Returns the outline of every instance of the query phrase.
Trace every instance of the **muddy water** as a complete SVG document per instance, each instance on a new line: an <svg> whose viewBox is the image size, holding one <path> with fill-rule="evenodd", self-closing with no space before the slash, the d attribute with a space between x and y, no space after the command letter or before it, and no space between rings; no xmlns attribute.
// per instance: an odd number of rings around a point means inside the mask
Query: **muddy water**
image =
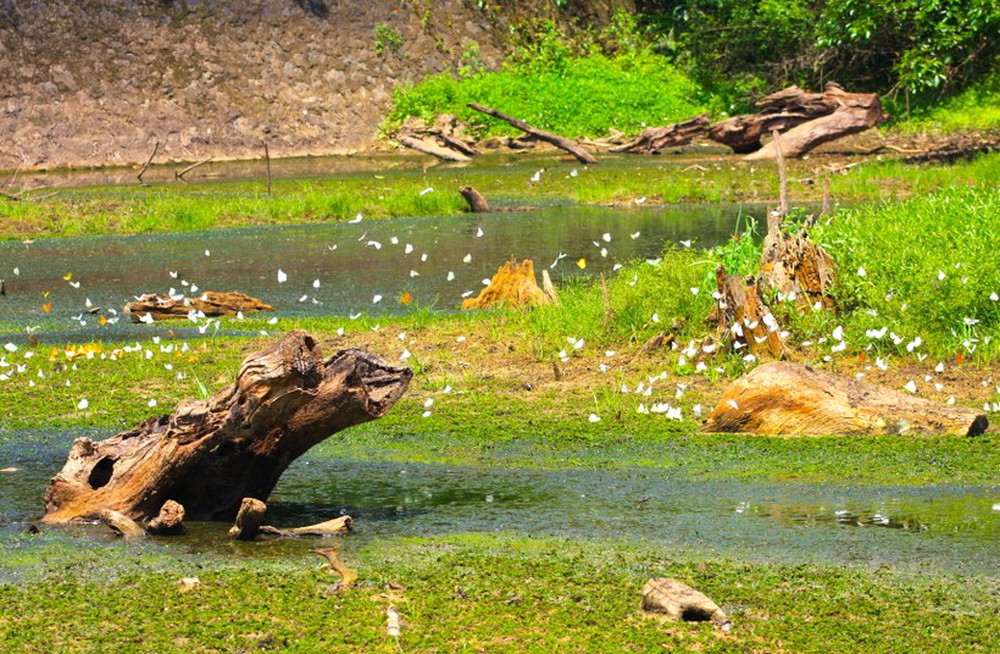
<svg viewBox="0 0 1000 654"><path fill-rule="evenodd" d="M0 278L6 278L6 296L0 298L0 320L7 324L0 330L10 335L29 325L65 338L127 338L144 327L126 328L124 318L113 328L97 329L97 317L85 312L98 306L107 318L135 296L148 292L191 294L192 289L245 292L273 305L280 315L380 314L402 311L401 294L409 292L415 304L448 310L458 307L464 294L477 292L503 261L514 255L535 260L540 267L548 267L557 283L576 276L608 273L624 261L659 258L666 243L708 247L727 239L744 217L763 214L760 206L695 205L622 209L580 206L551 206L525 212L293 226L248 228L189 233L43 240L30 244L0 243Z"/></svg>
<svg viewBox="0 0 1000 654"><path fill-rule="evenodd" d="M1000 564L1000 512L996 487L948 485L867 487L824 484L703 481L672 475L669 469L640 467L611 470L486 469L460 466L331 460L318 451L298 460L285 474L271 498L269 518L274 524L291 526L320 521L344 513L355 516L357 529L351 542L400 536L443 536L460 533L507 532L581 540L624 541L671 551L731 557L752 561L815 562L992 575ZM23 535L30 523L40 515L45 484L61 465L74 433L26 432L0 446L0 461L21 470L0 475L0 555L69 540L85 548L111 546L106 528L46 528L37 537ZM192 524L188 536L148 543L144 548L223 559L234 556L301 557L303 544L293 540L234 548L225 535L228 524Z"/></svg>

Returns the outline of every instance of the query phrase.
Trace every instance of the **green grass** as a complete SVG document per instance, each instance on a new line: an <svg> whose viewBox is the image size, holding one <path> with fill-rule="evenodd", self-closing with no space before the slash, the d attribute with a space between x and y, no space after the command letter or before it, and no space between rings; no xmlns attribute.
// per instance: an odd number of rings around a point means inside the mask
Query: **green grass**
<svg viewBox="0 0 1000 654"><path fill-rule="evenodd" d="M364 651L614 652L683 651L728 652L987 652L998 639L996 579L907 573L883 566L878 568L738 562L707 554L673 550L666 552L607 541L580 542L499 534L449 534L431 538L396 538L355 545L347 539L341 557L361 574L358 588L328 591L336 577L301 543L301 556L274 563L260 558L203 561L182 557L155 565L146 554L142 572L120 563L109 575L103 556L125 560L128 548L111 547L78 557L72 571L52 565L36 580L0 587L0 645L5 651L74 653L116 650L171 652L228 652L270 650L293 652ZM696 587L717 601L733 620L732 632L725 634L704 623L669 623L640 613L640 590L649 577L670 576ZM386 610L391 603L402 617L403 631L398 643L386 633ZM184 594L175 587L181 576L199 576L201 586Z"/></svg>
<svg viewBox="0 0 1000 654"><path fill-rule="evenodd" d="M956 95L948 98L935 107L894 124L892 129L905 133L924 131L939 132L947 132L977 130L993 130L1000 129L1000 73L995 72L978 83L972 85Z"/></svg>
<svg viewBox="0 0 1000 654"><path fill-rule="evenodd" d="M606 136L610 127L633 135L645 127L674 123L707 111L706 105L698 98L703 95L699 87L675 68L667 59L644 51L612 58L597 54L584 57L567 56L549 65L540 66L533 62L515 63L495 72L481 72L463 79L444 73L425 79L415 86L397 88L394 93L393 105L382 131L391 132L407 117L415 116L432 122L438 114L452 114L469 125L479 136L514 135L521 133L505 123L474 111L465 105L476 102L520 119L535 127L569 136Z"/></svg>

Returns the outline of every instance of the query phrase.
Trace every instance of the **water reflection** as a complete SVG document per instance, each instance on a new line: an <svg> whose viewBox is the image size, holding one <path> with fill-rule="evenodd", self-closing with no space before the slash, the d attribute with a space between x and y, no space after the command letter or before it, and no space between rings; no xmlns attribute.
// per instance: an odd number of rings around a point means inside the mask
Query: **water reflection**
<svg viewBox="0 0 1000 654"><path fill-rule="evenodd" d="M337 461L307 456L290 467L269 501L269 521L278 526L293 526L322 521L346 513L355 517L357 530L351 539L377 539L402 536L437 536L466 532L508 532L580 539L621 539L663 548L706 551L753 560L841 562L871 562L976 573L993 573L999 563L1000 516L991 508L997 497L994 488L955 485L852 487L828 484L716 482L671 477L666 470L647 468L555 471L523 469L505 470L443 465ZM63 538L66 532L47 528L40 537L23 537L24 528L41 513L44 486L62 463L72 435L30 434L20 445L0 445L0 462L22 468L21 472L0 475L0 551L8 539L29 548L33 539ZM302 549L278 542L233 545L225 536L226 524L197 523L190 525L189 536L155 545L212 556L300 556ZM74 528L70 534L107 541L104 528Z"/></svg>

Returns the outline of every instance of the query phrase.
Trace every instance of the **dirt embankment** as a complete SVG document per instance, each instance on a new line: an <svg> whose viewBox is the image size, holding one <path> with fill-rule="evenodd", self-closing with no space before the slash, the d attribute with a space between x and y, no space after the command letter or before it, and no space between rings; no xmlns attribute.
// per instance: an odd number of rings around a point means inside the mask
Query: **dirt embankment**
<svg viewBox="0 0 1000 654"><path fill-rule="evenodd" d="M394 87L459 64L463 52L474 40L481 60L495 64L501 51L483 12L462 0L429 0L410 2L369 0L0 0L0 169L129 164L144 161L159 140L158 161L259 157L266 135L273 156L342 153L363 146L375 136Z"/></svg>

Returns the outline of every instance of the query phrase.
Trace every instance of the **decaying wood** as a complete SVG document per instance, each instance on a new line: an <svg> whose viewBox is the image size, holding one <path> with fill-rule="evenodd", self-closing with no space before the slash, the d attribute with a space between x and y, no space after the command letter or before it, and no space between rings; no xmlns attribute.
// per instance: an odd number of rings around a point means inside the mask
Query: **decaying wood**
<svg viewBox="0 0 1000 654"><path fill-rule="evenodd" d="M185 515L184 507L180 504L172 500L167 500L162 506L158 515L147 524L146 528L151 533L159 535L168 535L181 533L183 530L183 522Z"/></svg>
<svg viewBox="0 0 1000 654"><path fill-rule="evenodd" d="M142 167L137 175L137 178L140 183L142 183L142 178L145 173L150 165L158 150L160 143L157 139L154 145L154 147L150 155Z"/></svg>
<svg viewBox="0 0 1000 654"><path fill-rule="evenodd" d="M808 366L786 362L772 362L760 366L738 380L726 391L708 419L704 429L709 432L743 432L780 435L944 434L974 436L983 433L989 425L986 415L976 410L944 405L845 376L816 370Z"/></svg>
<svg viewBox="0 0 1000 654"><path fill-rule="evenodd" d="M971 159L981 154L1000 151L1000 135L995 133L987 136L961 135L956 136L949 142L918 153L912 153L903 160L907 163L952 163L961 159Z"/></svg>
<svg viewBox="0 0 1000 654"><path fill-rule="evenodd" d="M243 498L233 526L229 531L229 535L238 540L251 541L255 539L261 528L267 508L264 502L255 498Z"/></svg>
<svg viewBox="0 0 1000 654"><path fill-rule="evenodd" d="M413 117L408 118L403 124L396 135L397 140L403 142L399 137L414 139L421 144L429 143L434 145L437 149L425 152L437 156L444 154L443 159L463 161L478 154L472 142L465 137L465 124L450 114L441 114L436 117L434 125L428 125L424 120ZM465 156L467 159L453 159L455 154ZM408 147L414 147L407 143L402 143Z"/></svg>
<svg viewBox="0 0 1000 654"><path fill-rule="evenodd" d="M94 518L106 525L114 531L116 535L129 539L141 538L145 536L145 532L141 526L129 517L117 511L106 509L100 509L92 514Z"/></svg>
<svg viewBox="0 0 1000 654"><path fill-rule="evenodd" d="M560 301L557 289L556 288L553 283L550 275L548 269L544 268L542 270L542 290L549 298L552 304L558 306L560 305Z"/></svg>
<svg viewBox="0 0 1000 654"><path fill-rule="evenodd" d="M616 153L631 153L658 154L664 149L688 144L694 139L705 135L710 122L707 114L702 114L682 122L667 126L646 128L636 140L609 151Z"/></svg>
<svg viewBox="0 0 1000 654"><path fill-rule="evenodd" d="M116 510L136 520L150 520L169 498L183 505L190 520L232 519L244 497L265 500L288 465L316 444L346 428L384 416L405 391L412 376L411 369L392 366L373 353L348 348L324 359L315 338L303 331L294 331L244 361L233 383L205 400L183 400L170 415L153 416L134 428L100 442L81 437L74 441L63 469L51 481L45 494L46 523L68 522L106 508Z"/></svg>
<svg viewBox="0 0 1000 654"><path fill-rule="evenodd" d="M197 297L182 297L177 299L156 294L145 294L125 305L124 311L131 316L132 323L147 320L149 315L154 321L176 319L187 319L192 312L210 317L270 311L274 308L253 297L237 292L222 292L204 291Z"/></svg>
<svg viewBox="0 0 1000 654"><path fill-rule="evenodd" d="M459 188L459 192L468 204L471 212L476 213L489 213L491 209L486 199L478 190L471 186L464 186Z"/></svg>
<svg viewBox="0 0 1000 654"><path fill-rule="evenodd" d="M756 277L744 279L738 276L727 274L724 267L720 263L716 268L717 296L716 307L708 319L716 323L716 338L723 343L730 343L734 351L753 354L758 357L768 357L779 358L785 354L785 347L780 328L769 308L761 298Z"/></svg>
<svg viewBox="0 0 1000 654"><path fill-rule="evenodd" d="M291 528L278 528L268 525L261 526L260 530L263 534L282 536L322 536L341 535L349 533L353 527L353 519L349 516L342 516L337 518L307 526Z"/></svg>
<svg viewBox="0 0 1000 654"><path fill-rule="evenodd" d="M403 145L422 153L431 155L446 161L459 162L467 162L471 159L466 155L450 148L441 146L429 139L423 139L411 136L402 135L398 135L394 138Z"/></svg>
<svg viewBox="0 0 1000 654"><path fill-rule="evenodd" d="M542 306L552 302L553 298L538 286L535 275L533 259L526 259L520 262L515 259L511 260L501 265L489 284L481 291L477 297L465 299L460 307L464 310L474 310L491 308L499 305L515 308L527 306Z"/></svg>
<svg viewBox="0 0 1000 654"><path fill-rule="evenodd" d="M761 146L761 137L777 130L785 136L784 155L791 158L798 157L825 142L874 127L887 118L882 112L881 104L877 94L849 93L835 83L829 82L822 93L807 93L795 85L767 96L755 104L760 110L754 114L738 116L712 124L708 130L709 138L730 147L738 154L748 154L751 159L774 158L774 145Z"/></svg>
<svg viewBox="0 0 1000 654"><path fill-rule="evenodd" d="M663 347L672 347L676 342L676 335L672 333L668 334L665 332L660 332L647 340L643 347L643 351L647 353L651 353Z"/></svg>
<svg viewBox="0 0 1000 654"><path fill-rule="evenodd" d="M199 167L208 163L213 160L213 157L209 157L202 160L192 164L175 173L175 178L182 180L184 180L184 177L187 173L192 171Z"/></svg>
<svg viewBox="0 0 1000 654"><path fill-rule="evenodd" d="M704 594L679 581L669 578L652 578L643 587L643 610L663 615L672 620L697 621L710 621L717 626L727 629L731 623L726 615L716 603Z"/></svg>
<svg viewBox="0 0 1000 654"><path fill-rule="evenodd" d="M486 107L477 103L468 103L469 108L502 120L518 129L555 146L573 155L582 163L589 164L597 163L597 159L573 141L562 136L535 128L521 120L504 114L492 108Z"/></svg>
<svg viewBox="0 0 1000 654"><path fill-rule="evenodd" d="M345 589L353 587L356 581L358 576L356 572L348 567L340 560L336 549L328 548L316 548L309 551L318 554L326 558L332 568L338 572L342 578L340 587Z"/></svg>

